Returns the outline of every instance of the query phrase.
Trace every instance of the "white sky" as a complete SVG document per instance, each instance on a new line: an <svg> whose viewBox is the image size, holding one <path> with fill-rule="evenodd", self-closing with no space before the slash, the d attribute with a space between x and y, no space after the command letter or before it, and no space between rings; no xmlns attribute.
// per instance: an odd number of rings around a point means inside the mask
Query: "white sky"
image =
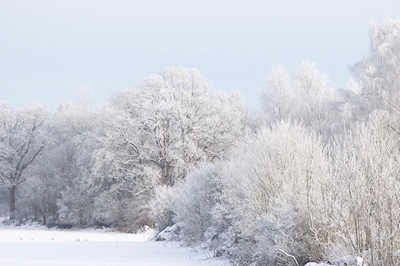
<svg viewBox="0 0 400 266"><path fill-rule="evenodd" d="M275 65L282 63L291 71L305 59L315 62L322 71L329 74L332 86L344 87L350 76L348 68L368 53L368 31L371 20L375 19L382 22L386 15L400 17L400 1L374 0L278 0L270 1L242 0L133 0L129 1L115 0L104 1L98 0L0 0L0 100L18 108L34 102L40 102L55 110L61 102L77 99L82 87L89 86L94 90L94 101L103 104L114 92L142 84L143 78L168 66L196 67L213 83L215 90L238 91L244 96L247 107L259 108L258 93L265 89L263 79Z"/></svg>

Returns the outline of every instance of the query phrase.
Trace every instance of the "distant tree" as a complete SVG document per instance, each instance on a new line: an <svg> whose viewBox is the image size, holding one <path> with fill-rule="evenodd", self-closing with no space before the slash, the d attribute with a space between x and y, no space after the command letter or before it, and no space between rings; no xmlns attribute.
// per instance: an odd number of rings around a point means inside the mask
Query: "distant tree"
<svg viewBox="0 0 400 266"><path fill-rule="evenodd" d="M316 64L306 60L299 65L295 70L293 79L291 80L288 73L283 66L280 65L274 68L266 79L267 91L261 95L262 104L269 122L271 124L284 120L298 121L312 130L316 130L320 133L328 135L332 133L333 129L341 119L342 115L341 112L345 112L344 107L345 103L343 103L344 93L338 89L330 88L328 85L329 80L328 75L322 72L317 68Z"/></svg>
<svg viewBox="0 0 400 266"><path fill-rule="evenodd" d="M330 117L333 111L330 105L330 103L334 95L330 95L330 89L328 86L328 76L317 68L316 64L306 60L296 68L293 83L293 88L296 99L297 110L296 111L294 117L306 125L317 130L321 133L325 133L331 124Z"/></svg>
<svg viewBox="0 0 400 266"><path fill-rule="evenodd" d="M296 95L307 96L314 96L319 95L327 88L327 84L329 80L327 75L319 71L315 63L309 62L311 61L305 60L296 68L294 76L293 87Z"/></svg>
<svg viewBox="0 0 400 266"><path fill-rule="evenodd" d="M387 17L382 24L373 21L370 31L370 47L368 55L358 62L351 68L352 72L356 79L361 85L363 98L364 102L362 107L367 114L377 109L399 108L398 105L400 81L400 34L400 18L394 19Z"/></svg>
<svg viewBox="0 0 400 266"><path fill-rule="evenodd" d="M261 96L262 103L268 117L271 122L280 121L289 118L293 108L294 100L289 74L286 70L282 65L277 65L267 77L265 81L267 89Z"/></svg>
<svg viewBox="0 0 400 266"><path fill-rule="evenodd" d="M8 189L10 197L10 220L14 220L16 212L16 203L17 189L31 176L26 172L33 164L45 147L46 141L46 122L50 115L49 111L43 105L32 105L20 110L13 110L9 105L1 104L0 107L0 182Z"/></svg>

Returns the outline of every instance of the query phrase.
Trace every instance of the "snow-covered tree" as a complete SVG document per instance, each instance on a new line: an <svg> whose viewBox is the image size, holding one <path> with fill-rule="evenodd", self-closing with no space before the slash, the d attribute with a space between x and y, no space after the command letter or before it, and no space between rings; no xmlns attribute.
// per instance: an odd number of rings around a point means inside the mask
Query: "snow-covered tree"
<svg viewBox="0 0 400 266"><path fill-rule="evenodd" d="M325 135L329 135L333 133L340 122L342 114L344 93L340 90L329 87L328 84L329 80L327 74L323 73L317 68L316 64L306 60L296 68L293 79L291 80L287 71L280 65L274 68L270 75L266 78L267 91L261 95L262 103L269 121L269 123L273 123L284 120L298 121L312 130L316 130Z"/></svg>
<svg viewBox="0 0 400 266"><path fill-rule="evenodd" d="M362 87L362 93L364 101L363 109L367 114L374 110L379 109L398 108L400 81L400 18L394 19L388 17L380 24L374 21L370 29L370 47L369 54L352 67L352 72L355 77Z"/></svg>
<svg viewBox="0 0 400 266"><path fill-rule="evenodd" d="M331 115L334 115L334 110L331 105L335 98L336 94L334 89L328 87L329 80L327 75L323 73L317 68L316 64L306 60L296 68L294 75L293 88L296 99L297 110L294 116L297 120L302 121L304 125L306 125L323 134L327 133L332 123Z"/></svg>
<svg viewBox="0 0 400 266"><path fill-rule="evenodd" d="M282 65L277 65L268 76L265 81L267 88L267 92L264 92L261 96L262 103L268 117L271 122L279 121L288 119L293 111L294 98L291 85L289 74L286 70Z"/></svg>
<svg viewBox="0 0 400 266"><path fill-rule="evenodd" d="M318 70L316 64L306 60L300 65L296 68L294 75L293 87L296 95L305 96L305 97L315 95L313 96L319 95L327 88L327 84L329 80L327 75L323 73Z"/></svg>
<svg viewBox="0 0 400 266"><path fill-rule="evenodd" d="M79 224L85 224L93 222L94 216L94 201L93 197L97 196L91 187L92 181L93 153L103 145L102 139L104 127L102 124L103 120L103 116L102 109L92 106L88 100L83 100L79 102L69 102L61 104L57 113L55 114L52 125L52 135L51 150L47 152L47 166L51 167L50 171L52 172L54 180L57 180L57 189L59 190L60 198L58 203L60 216L60 219Z"/></svg>
<svg viewBox="0 0 400 266"><path fill-rule="evenodd" d="M177 68L168 68L146 79L142 87L122 92L115 95L112 101L112 106L121 111L127 120L128 125L122 129L120 123L114 128L123 140L135 150L139 158L143 161L151 164L159 170L162 177L162 182L168 185L172 185L185 175L189 167L203 161L212 161L217 158L223 157L241 135L243 129L244 109L241 99L236 95L229 96L212 90L210 84L202 74L196 69Z"/></svg>
<svg viewBox="0 0 400 266"><path fill-rule="evenodd" d="M330 200L327 213L333 227L333 236L336 243L347 249L350 254L365 257L366 261L372 265L396 265L400 263L399 258L396 254L400 248L399 229L400 220L398 216L400 209L399 198L400 198L398 177L400 173L398 163L400 154L398 148L398 135L387 127L387 122L390 118L390 114L382 111L377 111L370 115L370 121L355 125L352 130L345 136L339 137L334 141L333 156L333 165L335 180L331 185L327 195Z"/></svg>
<svg viewBox="0 0 400 266"><path fill-rule="evenodd" d="M0 180L3 186L8 189L10 197L10 220L15 219L16 209L16 202L17 190L25 181L31 177L28 171L45 147L47 134L46 131L46 122L50 115L48 109L41 105L31 105L19 110L15 110L6 104L0 104Z"/></svg>
<svg viewBox="0 0 400 266"><path fill-rule="evenodd" d="M97 152L96 171L96 176L106 181L114 190L119 192L112 197L125 193L130 200L131 209L135 209L135 216L131 217L130 221L138 220L137 214L142 213L146 216L149 210L143 210L151 198L157 186L174 186L180 180L184 179L188 171L204 162L211 162L225 157L241 137L243 131L245 112L241 98L236 95L229 95L211 90L210 82L196 69L178 68L168 68L147 78L142 86L115 94L111 101L111 107L114 111L112 118L107 120L107 131L108 136L104 148ZM172 210L165 210L166 214Z"/></svg>

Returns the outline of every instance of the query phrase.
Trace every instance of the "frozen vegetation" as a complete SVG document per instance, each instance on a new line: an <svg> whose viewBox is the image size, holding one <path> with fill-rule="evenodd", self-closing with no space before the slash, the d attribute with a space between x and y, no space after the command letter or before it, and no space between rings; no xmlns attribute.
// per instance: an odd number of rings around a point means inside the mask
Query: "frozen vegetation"
<svg viewBox="0 0 400 266"><path fill-rule="evenodd" d="M291 74L282 66L277 66L265 77L266 88L261 97L263 112L247 111L239 94L229 95L216 91L197 69L167 68L144 79L141 86L115 93L106 106L92 106L86 93L79 102L65 102L54 114L38 103L16 111L5 103L0 105L0 186L1 211L15 223L30 221L66 228L111 228L120 232L136 233L147 226L159 232L156 242L143 242L145 236L108 233L40 231L1 229L0 253L3 260L27 265L36 259L59 263L119 263L123 265L168 265L168 255L179 265L205 265L223 263L217 260L200 259L210 257L226 258L231 265L270 265L283 266L348 265L393 266L400 265L400 141L400 19L387 18L381 23L372 23L370 31L370 52L350 68L354 78L346 88L332 88L327 74L321 72L313 62L304 61ZM201 250L197 255L175 246L168 241L177 241L183 245Z"/></svg>

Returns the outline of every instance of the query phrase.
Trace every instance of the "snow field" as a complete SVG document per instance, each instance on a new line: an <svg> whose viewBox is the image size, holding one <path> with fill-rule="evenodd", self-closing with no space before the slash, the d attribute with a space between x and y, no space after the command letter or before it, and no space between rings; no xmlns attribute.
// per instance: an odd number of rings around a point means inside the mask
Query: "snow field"
<svg viewBox="0 0 400 266"><path fill-rule="evenodd" d="M126 266L130 265L135 266L154 266L158 265L173 266L195 266L206 265L215 266L230 265L225 261L210 259L210 255L203 251L196 251L192 249L180 247L178 243L174 243L146 241L152 235L151 232L140 234L129 234L110 232L103 230L66 231L50 230L38 227L30 230L25 228L3 228L0 228L0 265L5 266L60 265L72 265Z"/></svg>

